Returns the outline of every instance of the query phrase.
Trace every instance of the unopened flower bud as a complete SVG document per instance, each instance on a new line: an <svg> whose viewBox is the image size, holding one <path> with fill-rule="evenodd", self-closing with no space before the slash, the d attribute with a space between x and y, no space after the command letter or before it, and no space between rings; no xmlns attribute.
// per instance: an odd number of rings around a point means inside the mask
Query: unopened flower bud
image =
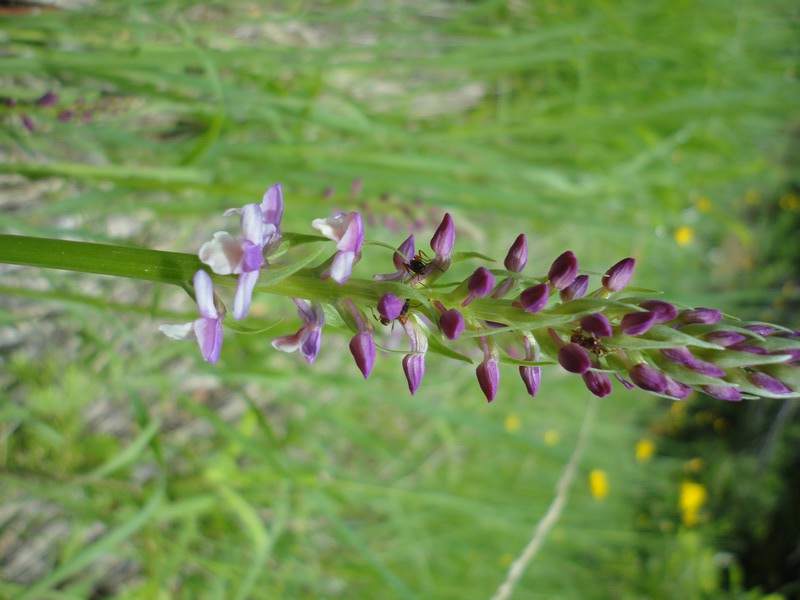
<svg viewBox="0 0 800 600"><path fill-rule="evenodd" d="M628 284L632 276L635 264L635 259L631 258L625 258L611 267L602 278L602 285L608 292L616 292L625 288Z"/></svg>
<svg viewBox="0 0 800 600"><path fill-rule="evenodd" d="M775 328L765 325L755 324L745 325L745 328L755 333L764 337L768 336L774 332Z"/></svg>
<svg viewBox="0 0 800 600"><path fill-rule="evenodd" d="M533 397L535 397L539 389L541 378L541 368L534 366L526 366L524 365L519 367L519 372L529 394Z"/></svg>
<svg viewBox="0 0 800 600"><path fill-rule="evenodd" d="M59 97L55 92L49 91L36 100L36 105L42 107L52 107L59 101Z"/></svg>
<svg viewBox="0 0 800 600"><path fill-rule="evenodd" d="M691 387L681 382L676 381L668 377L667 379L668 383L667 387L663 393L677 399L683 399L689 396L693 391Z"/></svg>
<svg viewBox="0 0 800 600"><path fill-rule="evenodd" d="M585 294L588 288L589 276L587 275L578 275L571 284L560 291L560 298L562 302L566 302L582 298Z"/></svg>
<svg viewBox="0 0 800 600"><path fill-rule="evenodd" d="M404 301L390 293L385 293L379 300L377 304L377 309L380 315L389 321L393 321L401 315L404 305Z"/></svg>
<svg viewBox="0 0 800 600"><path fill-rule="evenodd" d="M713 324L719 322L722 318L722 314L719 310L707 308L697 308L682 311L679 316L682 323L687 324L697 323L700 324Z"/></svg>
<svg viewBox="0 0 800 600"><path fill-rule="evenodd" d="M721 378L727 374L723 369L712 363L696 358L687 348L679 347L680 348L662 349L661 354L666 358L671 361L686 367L697 373L711 377Z"/></svg>
<svg viewBox="0 0 800 600"><path fill-rule="evenodd" d="M442 221L431 239L430 245L437 257L444 259L449 259L455 240L455 232L452 218L449 213L445 213Z"/></svg>
<svg viewBox="0 0 800 600"><path fill-rule="evenodd" d="M496 395L499 383L499 371L497 361L491 357L487 357L476 369L476 373L480 387L486 397L488 402L492 402Z"/></svg>
<svg viewBox="0 0 800 600"><path fill-rule="evenodd" d="M525 234L520 234L516 239L509 250L504 262L506 269L513 272L521 272L527 263L528 255L527 240Z"/></svg>
<svg viewBox="0 0 800 600"><path fill-rule="evenodd" d="M412 397L418 389L425 372L425 367L424 354L409 354L404 357L402 361L403 370L407 379L409 390Z"/></svg>
<svg viewBox="0 0 800 600"><path fill-rule="evenodd" d="M442 331L447 338L453 340L457 339L465 329L465 324L462 314L456 309L449 309L442 314L439 319L439 324Z"/></svg>
<svg viewBox="0 0 800 600"><path fill-rule="evenodd" d="M589 355L583 347L575 343L568 343L561 347L558 352L557 357L559 364L566 370L573 373L582 374L591 369L591 360Z"/></svg>
<svg viewBox="0 0 800 600"><path fill-rule="evenodd" d="M612 390L611 378L605 372L592 371L590 370L583 373L581 376L588 390L594 395L602 398L610 394Z"/></svg>
<svg viewBox="0 0 800 600"><path fill-rule="evenodd" d="M751 373L747 377L748 381L754 385L771 393L776 394L789 394L794 391L777 378L771 376L762 372L756 371Z"/></svg>
<svg viewBox="0 0 800 600"><path fill-rule="evenodd" d="M659 300L649 300L640 303L639 306L654 314L656 323L664 323L672 320L676 318L679 313L673 304Z"/></svg>
<svg viewBox="0 0 800 600"><path fill-rule="evenodd" d="M731 331L720 330L716 331L713 331L705 335L704 338L707 341L721 346L726 347L741 343L747 339L747 336L737 332Z"/></svg>
<svg viewBox="0 0 800 600"><path fill-rule="evenodd" d="M595 314L588 315L580 319L579 323L582 329L599 337L608 337L614 334L610 323L607 317L602 313L593 313Z"/></svg>
<svg viewBox="0 0 800 600"><path fill-rule="evenodd" d="M632 336L640 335L648 331L655 323L655 315L650 312L635 312L624 315L621 321L620 327L623 333Z"/></svg>
<svg viewBox="0 0 800 600"><path fill-rule="evenodd" d="M629 371L629 375L632 381L639 387L644 390L656 393L664 393L668 387L668 379L664 374L646 363L641 363L636 365Z"/></svg>
<svg viewBox="0 0 800 600"><path fill-rule="evenodd" d="M484 267L480 267L469 277L468 284L469 296L460 304L465 307L475 299L487 296L493 290L495 283L495 279L493 274Z"/></svg>
<svg viewBox="0 0 800 600"><path fill-rule="evenodd" d="M349 343L349 347L357 366L362 373L365 379L369 376L373 367L376 355L376 350L373 337L369 331L362 331L354 336Z"/></svg>
<svg viewBox="0 0 800 600"><path fill-rule="evenodd" d="M704 386L700 386L702 391L708 395L715 398L728 401L739 401L742 399L740 390L738 388L731 386L705 385Z"/></svg>
<svg viewBox="0 0 800 600"><path fill-rule="evenodd" d="M547 305L549 298L549 286L545 283L541 283L528 288L521 293L519 301L517 305L521 307L525 312L533 314L539 312Z"/></svg>
<svg viewBox="0 0 800 600"><path fill-rule="evenodd" d="M552 287L559 290L563 289L572 284L577 276L578 267L578 263L577 259L572 251L566 251L555 259L547 275Z"/></svg>

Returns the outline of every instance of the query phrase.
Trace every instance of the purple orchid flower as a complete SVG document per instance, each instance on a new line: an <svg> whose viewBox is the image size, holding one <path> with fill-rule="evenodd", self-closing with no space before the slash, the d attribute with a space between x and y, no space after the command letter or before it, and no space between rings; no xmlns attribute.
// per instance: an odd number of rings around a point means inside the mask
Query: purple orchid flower
<svg viewBox="0 0 800 600"><path fill-rule="evenodd" d="M408 263L415 255L415 245L414 236L412 233L398 248L393 255L393 263L396 269L395 273L374 275L373 279L379 281L402 281L409 273Z"/></svg>
<svg viewBox="0 0 800 600"><path fill-rule="evenodd" d="M364 241L364 230L362 216L357 211L349 213L341 213L325 219L315 219L312 223L312 227L318 230L321 234L337 243L338 252L335 256L329 269L322 274L322 279L332 278L341 286L351 277L353 265L361 258L361 251Z"/></svg>
<svg viewBox="0 0 800 600"><path fill-rule="evenodd" d="M280 351L289 352L300 351L309 364L313 363L321 345L321 332L325 322L325 316L322 305L318 302L309 303L303 299L292 298L298 308L297 313L304 325L296 333L277 337L271 342L273 347Z"/></svg>
<svg viewBox="0 0 800 600"><path fill-rule="evenodd" d="M215 365L219 357L223 340L222 321L224 314L220 314L216 307L212 281L207 272L199 269L195 274L193 280L196 300L200 317L192 322L181 325L160 325L159 330L166 335L174 339L183 340L197 339L203 360Z"/></svg>

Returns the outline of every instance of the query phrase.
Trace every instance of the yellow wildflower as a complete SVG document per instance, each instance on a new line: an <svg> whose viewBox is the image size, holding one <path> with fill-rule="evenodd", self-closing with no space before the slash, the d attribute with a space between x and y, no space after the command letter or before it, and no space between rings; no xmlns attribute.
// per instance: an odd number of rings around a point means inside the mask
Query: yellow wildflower
<svg viewBox="0 0 800 600"><path fill-rule="evenodd" d="M608 479L604 470L594 469L589 474L589 485L592 496L598 500L602 500L608 495L609 489Z"/></svg>
<svg viewBox="0 0 800 600"><path fill-rule="evenodd" d="M511 413L506 416L504 423L504 427L508 433L515 433L520 430L521 426L521 418L515 413Z"/></svg>
<svg viewBox="0 0 800 600"><path fill-rule="evenodd" d="M655 452L655 445L653 441L649 439L642 439L637 442L635 449L636 460L641 463L648 462L653 456Z"/></svg>
<svg viewBox="0 0 800 600"><path fill-rule="evenodd" d="M694 236L694 231L691 227L687 225L683 225L677 229L674 235L675 240L678 245L683 247L687 246L692 243Z"/></svg>
<svg viewBox="0 0 800 600"><path fill-rule="evenodd" d="M545 444L549 446L554 446L558 444L560 440L560 435L558 431L553 429L550 429L545 432L544 437Z"/></svg>
<svg viewBox="0 0 800 600"><path fill-rule="evenodd" d="M689 481L683 481L680 488L679 507L680 507L682 520L686 526L691 527L697 524L699 520L698 515L700 510L707 498L707 489L701 484Z"/></svg>

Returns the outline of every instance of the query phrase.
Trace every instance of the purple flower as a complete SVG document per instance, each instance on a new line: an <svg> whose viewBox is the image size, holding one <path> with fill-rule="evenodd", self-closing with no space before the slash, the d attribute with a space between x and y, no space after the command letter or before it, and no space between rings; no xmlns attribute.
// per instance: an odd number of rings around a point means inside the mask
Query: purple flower
<svg viewBox="0 0 800 600"><path fill-rule="evenodd" d="M514 305L522 308L525 312L533 314L542 310L547 304L549 300L549 286L545 283L541 283L528 288L521 293L520 298Z"/></svg>
<svg viewBox="0 0 800 600"><path fill-rule="evenodd" d="M516 273L521 272L527 263L528 257L527 239L524 233L518 236L510 248L504 261L504 264L507 270Z"/></svg>
<svg viewBox="0 0 800 600"><path fill-rule="evenodd" d="M407 379L409 390L413 397L420 384L425 372L425 354L428 348L428 343L427 338L423 330L415 324L411 318L402 323L410 340L411 348L411 353L407 355L403 358L402 364L405 375Z"/></svg>
<svg viewBox="0 0 800 600"><path fill-rule="evenodd" d="M746 340L748 337L738 332L722 330L712 331L705 336L706 341L725 347L740 343Z"/></svg>
<svg viewBox="0 0 800 600"><path fill-rule="evenodd" d="M747 378L750 383L773 394L789 394L794 391L781 381L763 372L756 371L747 375Z"/></svg>
<svg viewBox="0 0 800 600"><path fill-rule="evenodd" d="M389 321L393 321L401 315L405 304L403 300L390 293L385 293L379 300L377 304L377 309L380 315Z"/></svg>
<svg viewBox="0 0 800 600"><path fill-rule="evenodd" d="M656 393L664 393L669 386L668 378L662 373L656 369L645 363L641 363L636 365L629 371L629 375L632 381L639 387L644 390Z"/></svg>
<svg viewBox="0 0 800 600"><path fill-rule="evenodd" d="M477 378L481 389L486 397L488 402L491 403L496 395L499 383L499 371L497 361L494 357L487 356L476 369Z"/></svg>
<svg viewBox="0 0 800 600"><path fill-rule="evenodd" d="M478 267L474 273L470 277L467 284L469 292L468 297L460 304L465 307L476 298L486 297L492 290L495 284L495 279L493 274L484 267Z"/></svg>
<svg viewBox="0 0 800 600"><path fill-rule="evenodd" d="M591 360L589 355L585 349L576 343L567 343L558 350L557 358L562 367L569 372L580 374L587 372L591 367Z"/></svg>
<svg viewBox="0 0 800 600"><path fill-rule="evenodd" d="M691 387L681 382L679 382L667 377L667 387L663 393L677 399L683 399L689 396L693 391Z"/></svg>
<svg viewBox="0 0 800 600"><path fill-rule="evenodd" d="M632 276L635 264L635 259L631 258L625 258L611 267L602 278L602 285L607 291L612 292L620 291L627 286Z"/></svg>
<svg viewBox="0 0 800 600"><path fill-rule="evenodd" d="M322 275L323 279L332 278L341 286L351 277L353 265L361 258L361 250L364 240L364 230L362 217L357 211L349 213L341 213L326 219L315 219L312 223L312 227L318 230L326 237L336 242L339 251L335 256L330 268Z"/></svg>
<svg viewBox="0 0 800 600"><path fill-rule="evenodd" d="M71 120L75 116L75 112L72 110L63 110L58 113L57 118L60 122L67 122Z"/></svg>
<svg viewBox="0 0 800 600"><path fill-rule="evenodd" d="M35 132L35 126L34 122L27 114L23 114L21 117L22 122L25 128L31 133Z"/></svg>
<svg viewBox="0 0 800 600"><path fill-rule="evenodd" d="M325 316L322 305L318 302L309 303L303 299L292 298L297 307L297 311L303 325L295 334L280 336L272 340L272 346L278 350L286 352L293 352L299 350L309 364L313 363L320 347L321 341L321 331L325 322Z"/></svg>
<svg viewBox="0 0 800 600"><path fill-rule="evenodd" d="M455 308L444 311L439 319L439 326L446 337L451 340L457 339L465 329L465 323L462 314Z"/></svg>
<svg viewBox="0 0 800 600"><path fill-rule="evenodd" d="M738 401L742 400L741 393L738 388L732 386L710 385L704 385L699 387L703 392L712 397L723 400L730 401Z"/></svg>
<svg viewBox="0 0 800 600"><path fill-rule="evenodd" d="M664 323L672 320L676 318L678 314L677 309L670 303L658 300L649 300L640 303L639 306L654 314L656 323Z"/></svg>
<svg viewBox="0 0 800 600"><path fill-rule="evenodd" d="M566 251L554 260L548 274L548 278L553 288L560 290L565 288L572 284L577 277L578 265L577 259L572 251Z"/></svg>
<svg viewBox="0 0 800 600"><path fill-rule="evenodd" d="M578 275L570 285L560 291L560 298L562 302L567 302L573 300L582 298L585 294L588 288L589 276L587 275Z"/></svg>
<svg viewBox="0 0 800 600"><path fill-rule="evenodd" d="M358 333L352 338L349 344L349 348L355 360L357 366L366 380L369 376L373 367L376 355L376 349L373 337L371 332L365 330Z"/></svg>
<svg viewBox="0 0 800 600"><path fill-rule="evenodd" d="M727 374L723 369L712 363L697 358L687 349L683 347L678 348L662 349L661 354L666 358L671 361L684 366L695 372L711 377L721 378Z"/></svg>
<svg viewBox="0 0 800 600"><path fill-rule="evenodd" d="M529 394L533 397L535 397L539 389L541 378L541 368L536 366L527 366L523 365L519 367L519 372Z"/></svg>
<svg viewBox="0 0 800 600"><path fill-rule="evenodd" d="M605 372L593 371L589 370L581 374L584 383L589 391L594 395L602 398L610 394L612 390L611 378Z"/></svg>
<svg viewBox="0 0 800 600"><path fill-rule="evenodd" d="M384 281L398 281L404 279L409 272L408 263L415 255L415 245L414 236L412 233L398 248L393 254L393 263L396 269L394 273L373 276L373 280Z"/></svg>
<svg viewBox="0 0 800 600"><path fill-rule="evenodd" d="M582 329L599 337L608 337L614 334L610 323L607 317L602 313L593 313L595 314L588 315L580 319L579 323Z"/></svg>
<svg viewBox="0 0 800 600"><path fill-rule="evenodd" d="M729 350L741 352L745 352L758 355L765 355L770 354L768 350L762 347L749 344L736 343L728 347Z"/></svg>
<svg viewBox="0 0 800 600"><path fill-rule="evenodd" d="M52 91L49 91L36 100L36 105L42 107L52 107L58 102L59 98L57 94Z"/></svg>
<svg viewBox="0 0 800 600"><path fill-rule="evenodd" d="M688 309L683 311L679 314L682 323L687 324L697 323L702 324L713 324L719 322L722 318L722 314L719 310L707 308L698 308L694 309Z"/></svg>
<svg viewBox="0 0 800 600"><path fill-rule="evenodd" d="M442 221L430 241L430 245L436 256L437 266L444 271L447 267L441 264L446 262L449 267L451 253L455 239L455 232L452 218L449 213L445 213Z"/></svg>
<svg viewBox="0 0 800 600"><path fill-rule="evenodd" d="M204 360L212 364L216 363L219 357L223 340L222 317L216 308L212 281L207 272L199 269L195 274L193 279L195 295L200 317L193 322L182 325L162 325L158 328L166 335L174 339L183 340L196 339Z"/></svg>
<svg viewBox="0 0 800 600"><path fill-rule="evenodd" d="M282 193L282 187L280 183L276 183L268 188L264 194L260 205L264 226L264 253L267 257L274 252L280 244L282 239L281 224L284 207L284 203ZM274 231L271 231L270 225L274 226Z"/></svg>
<svg viewBox="0 0 800 600"><path fill-rule="evenodd" d="M640 335L648 331L655 323L655 314L650 312L635 312L624 315L621 321L620 328L624 334L632 336Z"/></svg>
<svg viewBox="0 0 800 600"><path fill-rule="evenodd" d="M751 324L745 326L745 328L755 333L764 337L768 336L774 332L775 328L769 326L757 324Z"/></svg>

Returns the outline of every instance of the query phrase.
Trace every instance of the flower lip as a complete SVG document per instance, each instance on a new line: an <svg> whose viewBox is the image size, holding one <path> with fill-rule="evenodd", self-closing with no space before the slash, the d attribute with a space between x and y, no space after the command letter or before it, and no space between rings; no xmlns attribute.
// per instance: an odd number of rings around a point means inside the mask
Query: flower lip
<svg viewBox="0 0 800 600"><path fill-rule="evenodd" d="M578 263L577 259L572 251L566 251L556 258L547 274L552 287L559 290L564 289L574 282L577 276L578 268Z"/></svg>
<svg viewBox="0 0 800 600"><path fill-rule="evenodd" d="M632 276L635 265L635 258L626 258L611 266L602 279L602 285L607 291L612 292L620 291L627 286Z"/></svg>
<svg viewBox="0 0 800 600"><path fill-rule="evenodd" d="M570 342L561 347L558 351L557 357L558 361L563 368L569 372L580 374L587 372L591 367L591 360L589 355L585 349L576 343Z"/></svg>

